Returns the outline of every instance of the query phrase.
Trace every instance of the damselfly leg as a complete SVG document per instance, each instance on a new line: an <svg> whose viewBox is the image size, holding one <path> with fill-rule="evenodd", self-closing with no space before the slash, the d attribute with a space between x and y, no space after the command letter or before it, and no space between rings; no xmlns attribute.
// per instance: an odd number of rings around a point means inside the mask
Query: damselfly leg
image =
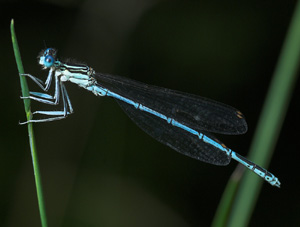
<svg viewBox="0 0 300 227"><path fill-rule="evenodd" d="M36 111L32 113L34 114L38 114L50 116L57 116L55 117L47 118L43 119L31 120L24 122L20 123L21 125L24 124L35 122L46 122L64 119L69 114L73 113L73 109L71 103L71 102L66 89L62 81L61 82L59 76L55 75L55 88L54 95L50 95L46 93L34 92L30 92L30 96L28 97L20 97L23 99L27 99L27 98L43 103L53 105L57 105L59 104L60 94L61 92L63 106L63 110L61 111ZM51 85L53 75L53 71L51 70L50 69L47 79L43 86L43 81L29 74L23 74L20 76L26 76L36 83L42 90L47 91L48 91Z"/></svg>

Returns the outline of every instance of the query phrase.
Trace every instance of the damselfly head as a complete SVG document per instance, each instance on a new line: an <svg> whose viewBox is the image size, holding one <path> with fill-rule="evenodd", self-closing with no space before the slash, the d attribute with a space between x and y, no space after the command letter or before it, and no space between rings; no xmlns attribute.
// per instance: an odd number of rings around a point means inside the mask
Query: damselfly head
<svg viewBox="0 0 300 227"><path fill-rule="evenodd" d="M39 55L38 60L39 58L39 64L43 66L43 69L46 69L51 67L55 65L54 64L56 60L56 55L57 51L55 49L51 48L47 48L46 50L42 51Z"/></svg>

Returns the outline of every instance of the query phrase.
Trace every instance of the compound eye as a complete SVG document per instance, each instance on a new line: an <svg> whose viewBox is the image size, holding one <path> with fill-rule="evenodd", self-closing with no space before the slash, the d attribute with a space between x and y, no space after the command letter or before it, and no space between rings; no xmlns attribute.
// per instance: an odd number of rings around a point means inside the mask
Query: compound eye
<svg viewBox="0 0 300 227"><path fill-rule="evenodd" d="M44 66L48 68L50 68L54 63L54 58L51 56L49 55L45 57L44 62Z"/></svg>

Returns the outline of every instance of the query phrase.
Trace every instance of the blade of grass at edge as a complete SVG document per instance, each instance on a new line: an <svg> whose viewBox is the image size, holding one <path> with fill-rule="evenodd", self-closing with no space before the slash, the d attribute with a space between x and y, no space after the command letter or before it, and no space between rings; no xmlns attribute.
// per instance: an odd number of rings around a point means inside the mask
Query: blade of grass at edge
<svg viewBox="0 0 300 227"><path fill-rule="evenodd" d="M46 216L45 205L43 197L41 178L39 168L37 153L34 136L33 128L32 123L26 125L28 125L28 133L32 159L34 172L38 203L42 227L47 227L47 220ZM15 33L14 26L14 21L12 18L11 23L11 31L13 48L19 74L24 74L24 71L22 63L18 45L17 40ZM26 80L24 76L20 76L20 80L22 92L22 96L24 97L28 97L29 95L29 91ZM32 114L30 108L30 99L24 99L24 106L27 119L27 120L31 120Z"/></svg>
<svg viewBox="0 0 300 227"><path fill-rule="evenodd" d="M266 168L269 164L283 121L285 116L297 76L297 71L299 66L300 54L300 1L298 1L287 34L270 86L254 137L249 154L249 159ZM212 226L247 226L255 206L263 182L264 181L248 170L239 183L235 177L231 178L225 190L215 217Z"/></svg>

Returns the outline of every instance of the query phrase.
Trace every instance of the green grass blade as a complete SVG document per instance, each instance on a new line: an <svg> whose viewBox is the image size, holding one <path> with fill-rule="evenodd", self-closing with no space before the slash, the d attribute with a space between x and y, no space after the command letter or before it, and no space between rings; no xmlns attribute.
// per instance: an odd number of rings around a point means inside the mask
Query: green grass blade
<svg viewBox="0 0 300 227"><path fill-rule="evenodd" d="M41 178L39 168L37 153L34 136L33 127L32 123L29 123L28 126L29 141L30 145L32 159L35 179L37 194L37 196L39 208L42 227L47 227L47 220L46 216L45 205L43 197L42 188ZM14 22L15 21L11 20L11 31L13 48L19 74L24 74L24 71L22 63L18 45L16 36L14 28ZM29 91L26 80L24 76L20 76L20 80L22 92L22 96L25 97L29 96ZM30 108L30 99L24 99L24 106L27 119L27 120L31 120L32 114Z"/></svg>
<svg viewBox="0 0 300 227"><path fill-rule="evenodd" d="M232 199L237 191L238 183L233 184L233 182L228 182L227 187L226 186L224 193L222 194L227 196L223 196L220 202L220 204L216 212L215 217L218 217L214 219L212 225L213 227L224 226L227 221L228 216L231 209L232 203Z"/></svg>
<svg viewBox="0 0 300 227"><path fill-rule="evenodd" d="M249 159L265 168L267 168L271 159L272 155L288 106L296 80L300 57L300 2L298 2L281 52L265 102L252 143L249 154ZM250 171L246 171L244 176L241 181L236 194L230 193L225 193L229 190L226 189L222 197L229 197L225 199L224 198L220 201L232 200L232 206L226 206L220 203L220 207L226 207L226 209L231 209L231 211L219 211L219 213L228 213L227 219L229 223L218 221L225 218L217 215L216 216L214 222L215 226L247 226L254 208L263 182L265 182ZM236 184L236 180L230 180L233 182L229 182L228 187L232 187L231 184Z"/></svg>

